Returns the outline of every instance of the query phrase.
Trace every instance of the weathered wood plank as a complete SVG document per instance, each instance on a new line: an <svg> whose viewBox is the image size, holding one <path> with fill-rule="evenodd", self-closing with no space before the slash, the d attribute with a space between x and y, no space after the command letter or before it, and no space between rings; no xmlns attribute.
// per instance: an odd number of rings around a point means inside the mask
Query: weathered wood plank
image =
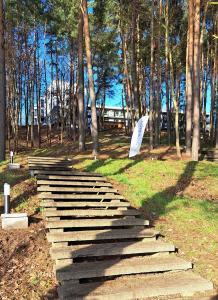
<svg viewBox="0 0 218 300"><path fill-rule="evenodd" d="M148 242L147 243L141 242L124 242L96 244L88 244L71 246L56 248L51 248L50 251L51 257L54 259L71 259L81 257L115 256L117 255L140 254L145 254L161 252L171 252L175 251L175 246L171 244L160 241L156 241Z"/></svg>
<svg viewBox="0 0 218 300"><path fill-rule="evenodd" d="M47 180L37 180L37 185L41 185L58 186L76 186L99 187L112 187L112 184L107 182L96 182L88 181L90 182L69 181L65 181L57 180L59 181Z"/></svg>
<svg viewBox="0 0 218 300"><path fill-rule="evenodd" d="M47 209L44 211L44 215L47 217L65 216L80 217L102 217L125 216L139 216L140 214L141 213L137 210L133 209L124 210L110 209L85 209L77 210L79 209L57 210L53 210Z"/></svg>
<svg viewBox="0 0 218 300"><path fill-rule="evenodd" d="M69 202L63 201L58 202L56 201L42 200L40 204L41 207L64 207L79 208L96 208L121 207L130 207L130 203L126 202L117 201L107 202L99 202L101 201L95 202L77 202L67 201Z"/></svg>
<svg viewBox="0 0 218 300"><path fill-rule="evenodd" d="M55 222L51 221L52 222L48 221L46 225L46 228L74 228L79 228L106 227L110 227L131 226L148 226L150 221L137 218L124 218L122 219L91 219L71 220L63 220Z"/></svg>
<svg viewBox="0 0 218 300"><path fill-rule="evenodd" d="M110 193L110 194L99 195L97 194L87 194L83 195L73 194L56 194L42 193L37 196L41 199L42 199L67 200L65 199L74 200L97 200L101 201L108 200L123 200L125 199L122 195Z"/></svg>
<svg viewBox="0 0 218 300"><path fill-rule="evenodd" d="M69 181L67 180L76 181L94 181L103 182L107 182L107 179L104 177L86 176L74 176L66 175L68 176L60 175L46 175L41 174L37 175L37 180L64 180Z"/></svg>
<svg viewBox="0 0 218 300"><path fill-rule="evenodd" d="M36 159L38 160L34 159L32 159L27 161L29 162L27 163L32 164L72 164L72 161L68 160L50 160Z"/></svg>
<svg viewBox="0 0 218 300"><path fill-rule="evenodd" d="M45 165L47 166L29 166L29 169L30 171L34 171L34 174L36 174L35 171L38 173L38 172L41 173L41 171L46 171L44 170L50 171L54 170L59 172L60 171L69 171L73 168L66 166L51 166Z"/></svg>
<svg viewBox="0 0 218 300"><path fill-rule="evenodd" d="M73 168L69 165L61 164L57 164L51 165L53 164L48 164L42 163L44 164L29 164L29 169L32 169L37 168L38 170L42 170L46 168L49 169L58 169L62 170L60 169L64 168L69 170Z"/></svg>
<svg viewBox="0 0 218 300"><path fill-rule="evenodd" d="M58 169L56 170L42 170L35 170L34 173L37 174L51 175L55 175L76 176L92 176L92 175L96 177L102 177L102 175L97 173L93 173L87 172L78 171L72 168L71 170L65 170L63 171Z"/></svg>
<svg viewBox="0 0 218 300"><path fill-rule="evenodd" d="M103 240L124 239L148 238L153 238L157 236L159 232L154 230L148 229L132 228L134 229L121 229L99 230L78 231L70 232L65 232L61 234L55 233L47 233L47 237L49 242L54 242L75 241L92 241Z"/></svg>
<svg viewBox="0 0 218 300"><path fill-rule="evenodd" d="M99 282L74 285L70 285L67 281L63 283L63 285L59 287L58 293L61 300L69 300L73 299L82 300L105 300L105 295L107 295L107 300L112 300L123 299L127 300L138 299L151 299L155 298L168 299L168 298L176 300L187 299L184 297L196 294L198 292L213 292L213 287L212 283L189 270L185 272L168 273L163 276L162 274L150 275L138 275L135 281L133 276L124 277L120 277L115 280L109 280L99 284ZM193 300L201 300L201 296L193 297ZM212 300L213 297L208 297L207 300Z"/></svg>
<svg viewBox="0 0 218 300"><path fill-rule="evenodd" d="M42 160L43 159L47 161L48 160L53 160L62 161L62 160L66 161L71 160L63 157L52 157L38 156L28 156L28 160L37 159L35 160L40 159Z"/></svg>
<svg viewBox="0 0 218 300"><path fill-rule="evenodd" d="M112 276L132 274L148 273L169 271L176 270L187 270L192 268L192 264L178 257L171 255L164 257L138 257L123 259L113 259L104 261L86 262L77 264L73 264L68 267L65 266L61 271L61 265L59 264L56 274L58 280L66 280L88 278L92 278Z"/></svg>
<svg viewBox="0 0 218 300"><path fill-rule="evenodd" d="M38 188L37 186L37 191L52 192L70 192L74 193L78 192L91 193L107 193L109 192L118 193L118 191L116 189L104 187L94 188L85 188L67 187L61 187L63 186L57 187L43 186L39 186Z"/></svg>
<svg viewBox="0 0 218 300"><path fill-rule="evenodd" d="M72 168L72 164L66 163L45 163L47 164L43 163L29 163L28 166L30 168L42 167L49 168L69 168L70 171Z"/></svg>

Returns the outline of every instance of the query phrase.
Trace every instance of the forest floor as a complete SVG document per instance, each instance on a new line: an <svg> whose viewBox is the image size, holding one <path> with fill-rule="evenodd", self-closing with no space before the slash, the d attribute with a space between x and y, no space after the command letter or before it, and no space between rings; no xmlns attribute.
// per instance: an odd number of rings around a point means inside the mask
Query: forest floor
<svg viewBox="0 0 218 300"><path fill-rule="evenodd" d="M6 231L0 230L0 299L5 300L21 300L56 299L56 290L57 284L53 275L52 262L49 256L49 245L46 240L44 223L40 211L39 201L36 195L36 186L35 179L30 178L27 166L27 155L57 156L65 156L73 159L73 167L78 169L101 173L107 177L131 203L134 206L141 210L143 215L151 220L152 225L161 231L167 241L174 243L178 248L181 255L194 263L196 271L206 278L212 280L214 284L218 288L218 191L218 164L206 161L196 162L190 162L185 156L179 161L176 156L175 147L162 146L150 152L146 143L146 137L140 155L133 159L128 158L130 138L125 136L120 130L112 133L105 132L100 134L100 154L95 161L91 154L91 141L87 145L87 151L81 154L77 150L77 143L67 142L60 146L57 135L54 137L52 147L48 147L44 143L41 149L23 151L18 154L16 160L22 164L21 170L11 172L7 171L7 162L0 164L0 187L5 181L12 185L12 207L13 211L29 213L30 225L26 231ZM2 209L0 201L0 211Z"/></svg>

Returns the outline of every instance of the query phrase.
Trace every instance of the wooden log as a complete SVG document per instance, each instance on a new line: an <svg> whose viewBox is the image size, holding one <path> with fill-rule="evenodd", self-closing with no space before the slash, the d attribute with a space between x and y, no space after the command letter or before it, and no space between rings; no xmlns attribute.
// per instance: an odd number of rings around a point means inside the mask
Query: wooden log
<svg viewBox="0 0 218 300"><path fill-rule="evenodd" d="M71 162L71 159L67 159L63 157L52 157L36 156L30 156L29 155L28 160L43 160L48 161L53 160L62 161L62 160L66 161L70 160Z"/></svg>
<svg viewBox="0 0 218 300"><path fill-rule="evenodd" d="M112 259L107 261L103 261L87 262L76 264L71 265L68 267L64 266L62 270L57 270L56 275L57 279L61 281L62 280L80 279L113 276L132 274L148 273L169 271L176 270L187 270L192 268L192 263L186 261L176 256L171 255L167 257L138 257L125 259L121 260L117 259ZM59 268L61 267L59 263Z"/></svg>
<svg viewBox="0 0 218 300"><path fill-rule="evenodd" d="M66 200L66 199L73 200L97 200L101 201L108 200L123 200L125 199L122 195L110 193L111 194L98 195L94 194L58 194L46 193L42 193L37 196L41 199Z"/></svg>
<svg viewBox="0 0 218 300"><path fill-rule="evenodd" d="M122 211L117 209L83 209L79 210L74 209L70 210L54 210L46 209L44 213L46 217L61 217L65 216L80 217L101 217L124 216L139 216L140 214L140 212L134 209L130 209Z"/></svg>
<svg viewBox="0 0 218 300"><path fill-rule="evenodd" d="M83 172L78 171L74 169L68 170L66 171L65 169L64 171L57 169L58 170L44 169L46 170L40 169L42 170L34 170L35 174L51 175L55 175L76 176L89 176L102 177L102 175L97 173Z"/></svg>
<svg viewBox="0 0 218 300"><path fill-rule="evenodd" d="M67 180L76 181L92 181L105 182L108 180L104 177L86 176L73 176L67 175L69 176L59 175L46 175L40 174L38 175L37 176L37 180L64 180L69 181Z"/></svg>
<svg viewBox="0 0 218 300"><path fill-rule="evenodd" d="M175 246L171 244L160 241L156 241L148 242L149 243L137 242L106 243L100 244L91 244L77 245L65 247L56 248L56 249L51 248L50 251L51 256L53 260L62 259L71 259L81 257L90 257L113 256L119 255L140 254L148 254L160 252L171 252L175 251Z"/></svg>
<svg viewBox="0 0 218 300"><path fill-rule="evenodd" d="M65 232L61 234L48 233L47 236L49 242L53 242L78 241L92 241L103 240L124 239L153 238L155 237L160 233L157 231L149 229L134 228L132 229L122 229L100 230L93 230L83 231Z"/></svg>
<svg viewBox="0 0 218 300"><path fill-rule="evenodd" d="M34 175L35 174L41 173L41 171L50 171L54 170L59 172L60 171L70 171L71 169L71 167L65 166L61 167L63 166L50 166L46 165L48 166L29 166L29 169L30 171L34 171Z"/></svg>
<svg viewBox="0 0 218 300"><path fill-rule="evenodd" d="M82 208L102 208L115 207L113 208L120 207L130 207L130 203L126 202L117 201L105 202L99 202L101 201L95 202L87 202L79 201L81 202L64 201L56 202L53 200L42 200L40 204L41 207L60 207Z"/></svg>
<svg viewBox="0 0 218 300"><path fill-rule="evenodd" d="M63 164L68 164L72 165L72 161L68 160L45 160L37 159L39 160L32 159L34 160L29 160L28 163L31 164L47 164L45 165L50 164L48 165L52 164L50 165L58 164L56 165Z"/></svg>
<svg viewBox="0 0 218 300"><path fill-rule="evenodd" d="M29 168L30 170L34 169L41 170L47 169L62 170L62 169L67 170L71 170L72 167L68 165L60 164L56 164L52 165L48 164L29 164Z"/></svg>
<svg viewBox="0 0 218 300"><path fill-rule="evenodd" d="M63 220L55 222L51 221L47 222L46 227L47 228L73 228L77 228L106 227L110 227L131 226L147 226L149 225L149 221L138 218L133 218L131 219L125 218L121 219L91 219L71 220Z"/></svg>
<svg viewBox="0 0 218 300"><path fill-rule="evenodd" d="M66 281L59 288L58 293L61 300L81 299L92 300L105 300L105 295L107 295L107 300L112 300L123 299L127 300L134 299L174 299L172 300L191 299L186 296L194 296L191 300L211 300L216 298L211 296L205 298L195 294L198 293L213 293L213 284L207 280L202 278L191 271L187 271L185 272L171 272L163 274L149 275L138 275L136 280L134 280L134 276L122 277L116 278L116 280L109 280L100 283L96 282L80 284L73 286Z"/></svg>
<svg viewBox="0 0 218 300"><path fill-rule="evenodd" d="M63 181L43 180L37 180L37 185L39 186L43 185L56 186L76 186L99 187L112 187L112 185L111 183L103 182L93 182L91 181L87 182L69 181Z"/></svg>
<svg viewBox="0 0 218 300"><path fill-rule="evenodd" d="M108 192L117 193L119 192L115 189L107 187L91 188L85 188L67 187L61 187L63 186L57 187L43 186L39 186L37 189L37 191L42 192L40 191L49 192L68 192L77 193L75 192L82 193L106 193Z"/></svg>

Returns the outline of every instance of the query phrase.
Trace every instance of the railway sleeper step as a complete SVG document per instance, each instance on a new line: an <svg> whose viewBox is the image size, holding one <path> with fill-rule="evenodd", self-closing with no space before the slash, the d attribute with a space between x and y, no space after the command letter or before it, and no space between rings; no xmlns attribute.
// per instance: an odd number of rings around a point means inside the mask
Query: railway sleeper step
<svg viewBox="0 0 218 300"><path fill-rule="evenodd" d="M58 288L58 292L60 300L79 300L83 299L88 300L109 300L126 299L124 300L148 299L155 298L179 300L179 299L208 300L213 297L206 297L205 294L210 295L214 295L214 292L212 283L202 278L190 270L188 271L177 272L171 273L172 272L161 274L150 275L124 276L120 277L115 280L107 280L103 282L99 282L78 284L73 284L69 282L65 282Z"/></svg>
<svg viewBox="0 0 218 300"><path fill-rule="evenodd" d="M65 181L63 180L70 181L90 181L103 182L107 182L107 180L106 178L102 176L103 177L95 176L88 176L74 175L76 176L68 175L46 175L41 174L37 175L37 180L58 180Z"/></svg>
<svg viewBox="0 0 218 300"><path fill-rule="evenodd" d="M102 201L94 202L88 202L64 201L42 200L40 204L41 207L48 208L54 208L52 207L59 208L103 208L111 208L126 207L130 207L130 203L126 202L121 202L120 200L108 202L105 201L101 202Z"/></svg>
<svg viewBox="0 0 218 300"><path fill-rule="evenodd" d="M123 216L139 216L140 212L134 209L121 210L117 209L80 209L82 210L76 209L58 210L46 209L43 213L45 217L104 217Z"/></svg>
<svg viewBox="0 0 218 300"><path fill-rule="evenodd" d="M69 220L51 221L47 221L46 228L50 229L59 228L59 229L70 228L74 229L77 228L85 228L110 227L114 227L135 226L147 226L149 225L149 221L143 219L131 217L123 217L125 218L113 219L89 219Z"/></svg>
<svg viewBox="0 0 218 300"><path fill-rule="evenodd" d="M158 241L153 241L145 243L146 242L120 242L114 243L92 244L86 244L55 248L51 247L50 252L52 259L57 260L69 259L82 258L112 256L120 255L141 254L147 254L163 252L174 252L176 247L172 244L156 240Z"/></svg>
<svg viewBox="0 0 218 300"><path fill-rule="evenodd" d="M67 187L59 186L61 187L47 186L38 186L37 189L38 192L61 192L80 193L88 193L86 192L93 193L117 193L119 192L115 189L111 187Z"/></svg>
<svg viewBox="0 0 218 300"><path fill-rule="evenodd" d="M38 195L39 198L49 200L47 199L58 200L86 200L84 201L91 200L95 201L97 200L101 201L108 200L122 200L126 199L121 195L117 194L115 194L112 192L107 193L103 194L94 194L90 193L84 194L76 194L70 193L66 194L57 193L53 194L48 192L43 192Z"/></svg>
<svg viewBox="0 0 218 300"><path fill-rule="evenodd" d="M167 255L169 256L157 257L150 256L142 257L137 257L121 259L111 259L99 261L90 262L74 263L67 266L63 264L62 266L60 262L60 264L56 265L57 270L56 273L57 280L61 281L66 280L76 280L92 278L106 277L133 274L150 273L171 271L180 270L187 270L192 268L192 263L184 260L174 255Z"/></svg>
<svg viewBox="0 0 218 300"><path fill-rule="evenodd" d="M51 186L75 186L98 187L112 187L112 184L107 182L103 182L87 181L73 181L67 180L69 181L59 180L37 180L37 185L40 186L46 185Z"/></svg>
<svg viewBox="0 0 218 300"><path fill-rule="evenodd" d="M155 238L156 239L159 234L159 231L154 230L150 229L143 229L139 227L139 228L123 229L119 229L97 230L75 231L71 232L53 233L47 233L47 238L49 242L71 242L88 241L114 240L137 239L151 239Z"/></svg>

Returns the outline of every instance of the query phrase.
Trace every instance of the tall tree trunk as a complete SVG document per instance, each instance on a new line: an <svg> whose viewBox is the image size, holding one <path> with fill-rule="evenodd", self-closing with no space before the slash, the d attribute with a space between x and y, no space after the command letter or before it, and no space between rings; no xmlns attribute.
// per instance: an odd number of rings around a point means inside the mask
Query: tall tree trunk
<svg viewBox="0 0 218 300"><path fill-rule="evenodd" d="M141 117L141 107L139 95L139 83L137 69L137 62L138 56L137 58L136 43L136 24L137 16L136 12L137 4L137 0L133 0L132 3L132 35L131 39L132 53L132 87L134 98L134 106L136 113L137 117Z"/></svg>
<svg viewBox="0 0 218 300"><path fill-rule="evenodd" d="M203 112L204 98L206 84L205 77L205 69L204 65L205 65L204 46L203 44L205 31L206 24L206 20L208 7L208 0L207 0L205 4L203 16L201 31L200 36L200 48L201 54L200 52L201 59L200 78L200 113L202 120L202 124L204 125L204 116ZM204 132L205 130L204 126L203 125ZM207 69L207 64L206 67Z"/></svg>
<svg viewBox="0 0 218 300"><path fill-rule="evenodd" d="M199 105L200 99L200 4L201 0L195 0L194 26L194 51L193 72L193 80L194 84L193 89L193 131L192 152L192 158L195 162L199 160L199 153L198 155L200 144L200 109Z"/></svg>
<svg viewBox="0 0 218 300"><path fill-rule="evenodd" d="M176 146L177 154L178 158L181 158L180 142L179 127L179 94L180 90L179 86L180 82L180 72L181 71L177 70L176 79L176 93L174 84L175 80L174 75L174 70L173 66L172 53L170 49L169 53L170 63L170 70L171 78L170 83L171 81L171 87L172 99L174 107L175 115L175 128L176 142Z"/></svg>
<svg viewBox="0 0 218 300"><path fill-rule="evenodd" d="M93 143L93 154L95 157L98 153L98 123L97 118L96 101L94 85L94 80L93 76L92 63L91 46L90 37L89 24L88 15L87 4L87 0L81 0L81 6L83 15L84 25L84 29L85 43L86 49L87 65L88 73L89 89L91 102L92 126L91 131Z"/></svg>
<svg viewBox="0 0 218 300"><path fill-rule="evenodd" d="M218 148L218 39L216 39L215 43L215 59L214 57L215 63L214 62L215 72L215 94L216 100L215 98L216 106L216 137L215 146L217 150ZM218 11L217 13L216 11L215 33L216 31L217 37L218 35Z"/></svg>
<svg viewBox="0 0 218 300"><path fill-rule="evenodd" d="M153 110L154 106L153 101L153 85L154 67L154 1L152 1L151 21L151 52L150 71L150 96L149 115L149 120L150 138L150 150L152 150L154 146L153 131Z"/></svg>
<svg viewBox="0 0 218 300"><path fill-rule="evenodd" d="M79 19L78 28L78 100L79 120L79 151L84 151L85 149L85 132L84 111L84 77L83 52L83 16L81 12Z"/></svg>
<svg viewBox="0 0 218 300"><path fill-rule="evenodd" d="M189 17L188 26L187 46L186 73L186 154L191 157L192 129L192 114L193 92L193 44L194 22L194 15L193 17L194 11L193 2L194 1L190 0L188 2L188 19Z"/></svg>
<svg viewBox="0 0 218 300"><path fill-rule="evenodd" d="M160 143L160 128L161 110L161 85L162 81L161 76L161 57L160 53L161 45L161 28L162 8L162 0L159 0L159 13L158 28L157 47L157 91L156 100L155 119L155 145L159 145Z"/></svg>
<svg viewBox="0 0 218 300"><path fill-rule="evenodd" d="M166 0L165 22L165 63L165 74L166 92L166 103L167 121L167 129L168 143L170 146L171 142L171 122L170 115L169 100L170 102L169 96L170 98L169 91L169 0Z"/></svg>
<svg viewBox="0 0 218 300"><path fill-rule="evenodd" d="M215 70L215 53L211 46L211 58L213 58L214 56L214 61L211 59L212 60L210 68L210 81L211 99L210 117L210 140L212 146L214 142L214 123L215 101L215 96L216 98L215 89L215 76L216 78Z"/></svg>
<svg viewBox="0 0 218 300"><path fill-rule="evenodd" d="M6 119L6 89L5 68L5 62L4 33L4 13L3 0L0 0L0 80L1 84L0 93L0 129L1 127L0 134L0 161L4 160L5 159L6 141L5 143L6 137L6 123L5 125Z"/></svg>
<svg viewBox="0 0 218 300"><path fill-rule="evenodd" d="M134 125L135 127L134 120L132 100L131 90L129 74L128 68L127 55L127 47L126 34L124 31L123 19L122 14L123 4L121 0L121 5L120 20L121 18L120 25L120 36L122 44L122 52L123 64L124 82L126 98L126 104L128 108L129 112L127 115L128 121L128 127L129 131L133 131ZM131 117L131 129L129 123ZM129 115L130 113L130 117L129 119Z"/></svg>

